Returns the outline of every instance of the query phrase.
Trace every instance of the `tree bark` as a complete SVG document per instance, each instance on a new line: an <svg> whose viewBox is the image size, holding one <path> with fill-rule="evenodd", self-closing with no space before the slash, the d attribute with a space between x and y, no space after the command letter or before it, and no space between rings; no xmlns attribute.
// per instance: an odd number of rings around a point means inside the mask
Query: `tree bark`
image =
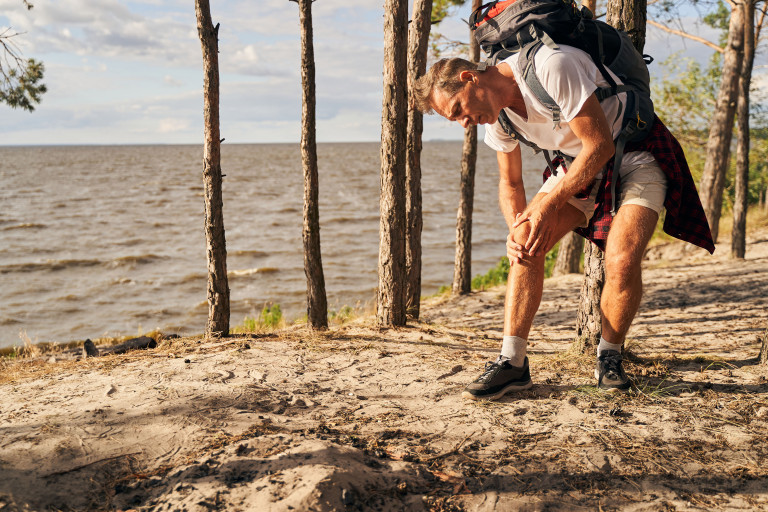
<svg viewBox="0 0 768 512"><path fill-rule="evenodd" d="M225 336L229 334L230 301L226 262L227 254L223 217L222 180L220 157L219 98L218 45L218 26L213 27L208 0L196 0L195 4L198 32L202 46L204 77L204 165L203 176L204 180L206 248L208 272L207 295L209 310L205 336Z"/></svg>
<svg viewBox="0 0 768 512"><path fill-rule="evenodd" d="M760 352L758 358L760 364L768 367L768 330L765 330L762 336L762 340Z"/></svg>
<svg viewBox="0 0 768 512"><path fill-rule="evenodd" d="M477 125L472 125L465 128L461 165L460 192L460 200L457 212L456 247L455 255L454 274L452 289L453 295L468 294L471 290L471 252L472 220L475 172L477 155Z"/></svg>
<svg viewBox="0 0 768 512"><path fill-rule="evenodd" d="M580 236L573 232L569 232L565 237L560 240L557 258L553 267L552 276L558 276L573 273L579 273L579 269L584 247L584 239Z"/></svg>
<svg viewBox="0 0 768 512"><path fill-rule="evenodd" d="M717 241L725 178L730 156L730 148L737 101L739 80L743 57L743 38L744 26L742 5L737 3L732 9L729 27L728 41L726 46L720 87L716 103L715 111L711 125L707 145L706 161L699 188L702 204L711 229L713 240Z"/></svg>
<svg viewBox="0 0 768 512"><path fill-rule="evenodd" d="M602 316L600 309L600 300L605 278L604 262L603 253L597 246L590 242L586 242L584 249L584 278L581 289L579 307L577 315L577 343L583 344L581 348L585 352L593 352L599 342L602 330L601 325Z"/></svg>
<svg viewBox="0 0 768 512"><path fill-rule="evenodd" d="M638 51L642 53L644 47L646 35L646 20L647 0L612 0L608 2L607 11L606 22L618 29L627 32L633 44Z"/></svg>
<svg viewBox="0 0 768 512"><path fill-rule="evenodd" d="M605 278L604 256L601 250L591 243L586 243L584 251L584 275L577 318L577 342L583 343L582 350L586 352L593 352L600 339L602 333L600 303L601 296ZM646 7L646 0L612 0L608 3L606 22L620 30L627 32L634 45L642 53L645 41Z"/></svg>
<svg viewBox="0 0 768 512"><path fill-rule="evenodd" d="M407 270L406 303L407 315L415 319L419 319L420 311L422 255L421 237L423 223L422 210L421 169L420 159L422 148L423 116L409 101L407 127L406 200L406 266ZM432 0L415 0L409 31L408 54L408 92L412 91L414 82L425 73L426 67L431 20Z"/></svg>
<svg viewBox="0 0 768 512"><path fill-rule="evenodd" d="M319 191L316 140L316 126L315 69L311 5L313 0L297 0L300 16L302 59L301 67L303 96L301 150L304 173L304 209L303 228L304 268L307 281L307 312L309 325L314 329L327 329L328 323L327 302L321 253L318 195Z"/></svg>
<svg viewBox="0 0 768 512"><path fill-rule="evenodd" d="M404 326L406 322L405 291L406 274L405 261L405 177L407 111L407 2L396 0L384 0L384 70L382 120L381 169L380 218L379 282L377 298L377 324L382 327L389 326Z"/></svg>
<svg viewBox="0 0 768 512"><path fill-rule="evenodd" d="M735 187L735 199L733 211L733 222L731 246L731 257L744 259L746 250L746 220L748 204L749 157L750 143L750 124L749 120L750 96L750 89L755 49L754 16L754 3L750 0L746 0L742 3L744 26L744 43L743 48L744 54L739 82L739 92L737 109L738 129Z"/></svg>
<svg viewBox="0 0 768 512"><path fill-rule="evenodd" d="M474 187L477 155L477 125L469 125L465 130L461 165L460 200L457 212L456 249L455 255L454 276L451 292L455 295L470 293L471 289L471 243ZM480 48L472 30L470 30L469 56L471 61L478 62L480 58ZM481 0L472 0L472 7L473 12L481 6Z"/></svg>

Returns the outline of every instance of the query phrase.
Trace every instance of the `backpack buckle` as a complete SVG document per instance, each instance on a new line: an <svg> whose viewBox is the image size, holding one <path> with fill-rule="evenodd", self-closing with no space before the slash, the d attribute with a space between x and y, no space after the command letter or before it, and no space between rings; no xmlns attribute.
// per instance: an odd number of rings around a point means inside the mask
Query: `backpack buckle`
<svg viewBox="0 0 768 512"><path fill-rule="evenodd" d="M639 112L638 110L637 115L637 120L636 122L638 129L643 130L644 130L647 125L647 123L641 119Z"/></svg>

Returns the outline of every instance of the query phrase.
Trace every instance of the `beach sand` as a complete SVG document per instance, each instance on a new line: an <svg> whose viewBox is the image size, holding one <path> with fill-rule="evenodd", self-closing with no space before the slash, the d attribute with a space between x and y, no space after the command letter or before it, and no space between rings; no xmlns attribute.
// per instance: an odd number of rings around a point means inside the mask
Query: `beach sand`
<svg viewBox="0 0 768 512"><path fill-rule="evenodd" d="M528 350L535 387L491 403L462 400L461 391L499 351L504 288L495 288L456 299L430 299L423 306L422 320L402 329L376 330L370 318L361 318L319 335L297 326L276 332L216 340L166 339L154 349L76 360L62 353L0 363L0 510L184 510L188 511L353 510L768 510L768 368L756 364L761 339L768 330L768 230L751 235L746 261L731 260L725 244L714 255L673 242L650 250L644 274L647 293L629 336L627 369L638 387L634 392L616 395L599 392L594 387L594 356L571 353L581 275L548 279Z"/></svg>

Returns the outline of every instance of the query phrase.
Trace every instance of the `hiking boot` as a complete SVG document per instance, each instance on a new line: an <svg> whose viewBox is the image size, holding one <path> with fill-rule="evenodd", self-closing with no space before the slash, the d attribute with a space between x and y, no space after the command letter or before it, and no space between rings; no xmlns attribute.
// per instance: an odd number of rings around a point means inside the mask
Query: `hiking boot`
<svg viewBox="0 0 768 512"><path fill-rule="evenodd" d="M612 350L604 350L598 358L597 365L595 372L595 377L598 381L598 388L609 391L623 391L629 389L631 384L622 366L622 356L619 352Z"/></svg>
<svg viewBox="0 0 768 512"><path fill-rule="evenodd" d="M462 392L462 397L476 400L481 399L494 400L499 398L508 392L528 389L532 387L527 356L522 367L516 367L511 365L508 360L490 362L486 362L484 372Z"/></svg>

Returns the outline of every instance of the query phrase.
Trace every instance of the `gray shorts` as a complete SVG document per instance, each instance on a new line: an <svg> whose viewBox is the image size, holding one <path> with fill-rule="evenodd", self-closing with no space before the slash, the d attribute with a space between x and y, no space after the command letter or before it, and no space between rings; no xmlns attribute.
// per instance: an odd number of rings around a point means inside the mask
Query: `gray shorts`
<svg viewBox="0 0 768 512"><path fill-rule="evenodd" d="M624 205L633 204L643 206L659 213L663 208L667 187L667 177L654 159L652 162L635 165L622 165L621 172L621 186L619 208ZM595 212L595 201L602 176L602 171L597 176L589 197L582 199L571 197L567 202L584 213L585 219L584 223L577 227L586 227ZM556 176L551 176L540 189L538 193L547 193L553 190L565 174L561 169Z"/></svg>

